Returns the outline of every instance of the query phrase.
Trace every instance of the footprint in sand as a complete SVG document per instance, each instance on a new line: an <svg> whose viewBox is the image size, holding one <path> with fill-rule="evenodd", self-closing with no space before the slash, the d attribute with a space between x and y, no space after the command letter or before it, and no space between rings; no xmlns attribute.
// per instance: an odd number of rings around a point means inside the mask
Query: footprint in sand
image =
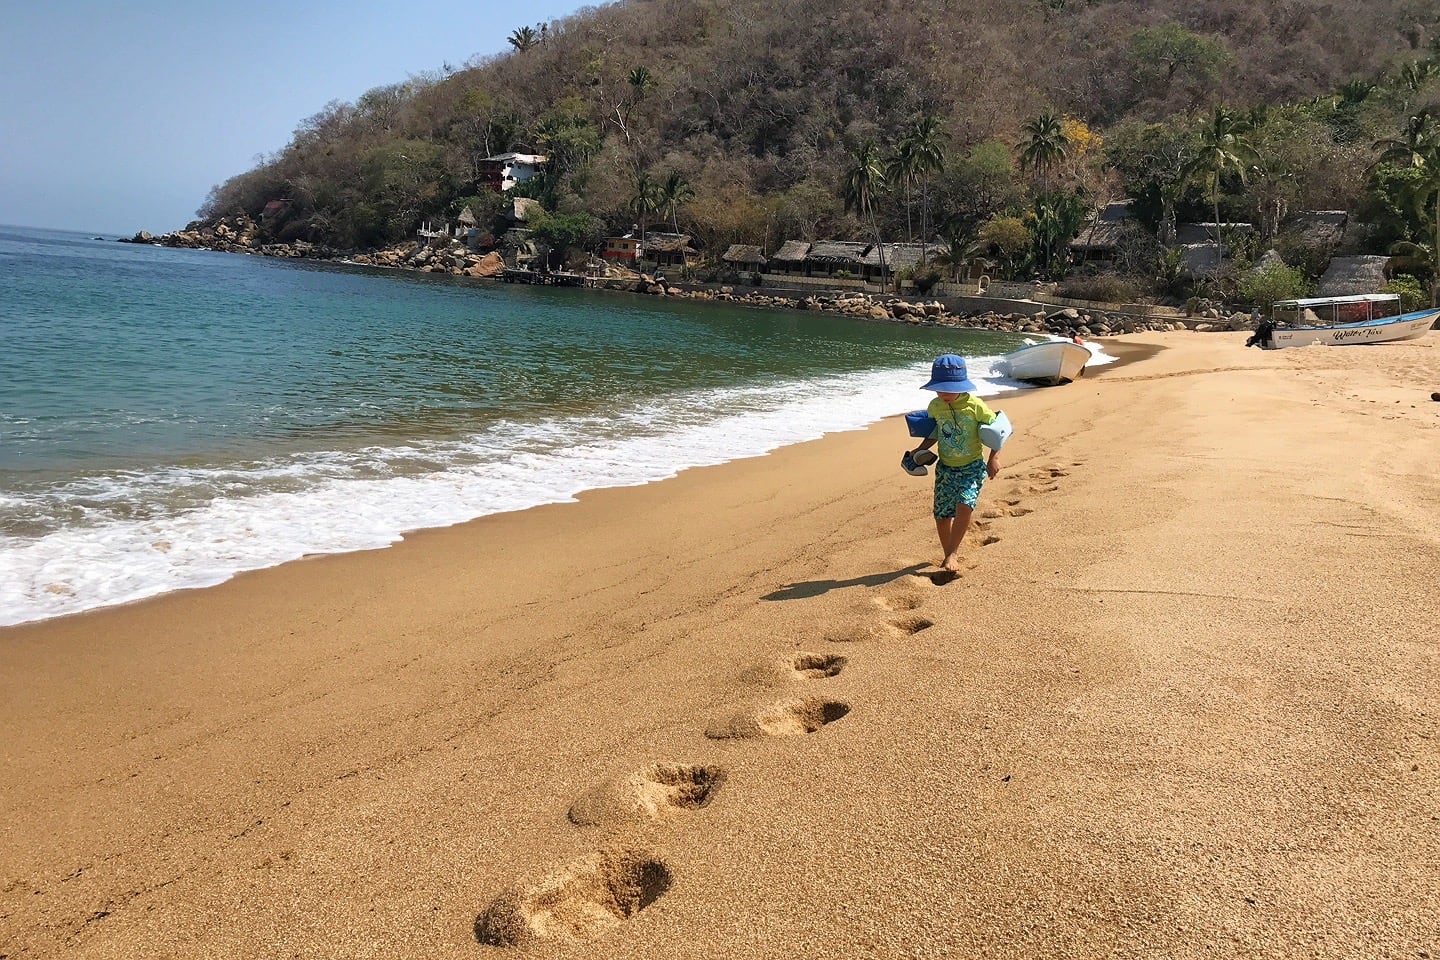
<svg viewBox="0 0 1440 960"><path fill-rule="evenodd" d="M987 535L982 538L980 542L982 547L991 545L1000 541L1001 538L997 535Z"/></svg>
<svg viewBox="0 0 1440 960"><path fill-rule="evenodd" d="M843 671L848 662L847 657L830 654L801 653L794 656L790 664L792 676L796 679L807 680L823 679L836 676Z"/></svg>
<svg viewBox="0 0 1440 960"><path fill-rule="evenodd" d="M912 636L934 625L932 621L922 616L915 615L887 622L862 622L845 625L825 633L825 640L834 643L857 643L887 640ZM932 582L949 582L958 577L958 573L938 571L929 575ZM946 575L949 579L937 580L940 575Z"/></svg>
<svg viewBox="0 0 1440 960"><path fill-rule="evenodd" d="M1006 506L1000 507L992 508L984 512L981 516L989 520L997 519L1005 517L1018 517L1027 515L1033 512L1031 508L1020 506Z"/></svg>
<svg viewBox="0 0 1440 960"><path fill-rule="evenodd" d="M824 640L831 643L863 643L885 638L885 631L882 625L868 622L846 624L826 631Z"/></svg>
<svg viewBox="0 0 1440 960"><path fill-rule="evenodd" d="M813 698L783 700L754 712L741 713L717 722L704 732L707 737L713 739L748 739L766 736L795 736L813 733L847 715L850 709L849 705L841 701L812 697Z"/></svg>
<svg viewBox="0 0 1440 960"><path fill-rule="evenodd" d="M1026 492L1033 494L1046 494L1056 492L1059 488L1057 484L1031 484L1026 487Z"/></svg>
<svg viewBox="0 0 1440 960"><path fill-rule="evenodd" d="M571 863L533 884L513 886L502 891L475 921L474 935L481 944L504 947L524 947L544 942L579 943L598 937L625 923L665 893L672 883L671 872L659 858L643 851L616 849L603 851Z"/></svg>
<svg viewBox="0 0 1440 960"><path fill-rule="evenodd" d="M923 604L924 600L922 596L911 593L904 593L888 596L877 596L870 598L873 604L882 610L892 612L914 610Z"/></svg>
<svg viewBox="0 0 1440 960"><path fill-rule="evenodd" d="M901 636L912 636L930 628L934 626L934 622L925 617L916 615L891 622L889 626Z"/></svg>
<svg viewBox="0 0 1440 960"><path fill-rule="evenodd" d="M573 803L568 812L569 821L582 826L606 826L658 820L675 814L696 811L708 805L725 781L727 773L718 766L666 763L658 763L626 776L603 781Z"/></svg>

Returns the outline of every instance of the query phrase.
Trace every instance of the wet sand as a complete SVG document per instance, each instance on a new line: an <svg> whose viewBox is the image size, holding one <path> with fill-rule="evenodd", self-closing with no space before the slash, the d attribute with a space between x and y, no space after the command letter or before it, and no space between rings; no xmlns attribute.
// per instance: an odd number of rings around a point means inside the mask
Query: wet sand
<svg viewBox="0 0 1440 960"><path fill-rule="evenodd" d="M307 560L140 604L0 632L0 956L17 957L1147 957L1440 956L1440 402L1440 332L1416 342L1371 347L1246 351L1237 336L1170 333L1116 341L1135 362L998 402L1016 424L1000 477L986 485L958 581L937 585L929 483L897 469L907 439L900 420L665 481L413 536L389 550Z"/></svg>

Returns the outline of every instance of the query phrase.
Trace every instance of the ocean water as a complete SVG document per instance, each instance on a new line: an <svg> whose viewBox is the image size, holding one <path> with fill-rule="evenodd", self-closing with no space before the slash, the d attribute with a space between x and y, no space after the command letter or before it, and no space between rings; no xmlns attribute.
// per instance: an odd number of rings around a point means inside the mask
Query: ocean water
<svg viewBox="0 0 1440 960"><path fill-rule="evenodd" d="M0 226L0 625L22 623L224 581L235 574L305 556L386 546L408 531L571 499L586 489L653 483L687 468L755 455L924 406L929 360L942 351L966 354L984 394L1021 386L996 377L989 361L1022 342L1020 336L867 322L797 311L768 311L577 290L520 287L352 267L123 244L72 233Z"/></svg>

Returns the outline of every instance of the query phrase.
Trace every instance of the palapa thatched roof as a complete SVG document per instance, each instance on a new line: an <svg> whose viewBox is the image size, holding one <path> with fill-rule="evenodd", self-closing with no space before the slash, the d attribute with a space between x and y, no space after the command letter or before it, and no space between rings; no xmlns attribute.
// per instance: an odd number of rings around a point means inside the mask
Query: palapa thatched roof
<svg viewBox="0 0 1440 960"><path fill-rule="evenodd" d="M1180 246L1185 271L1194 276L1200 276L1212 273L1217 270L1223 259L1223 245L1213 243L1193 243Z"/></svg>
<svg viewBox="0 0 1440 960"><path fill-rule="evenodd" d="M1216 224L1212 222L1202 223L1181 223L1176 226L1176 244L1187 245L1214 242L1216 238ZM1254 232L1254 225L1249 223L1219 223L1221 239L1227 233L1245 233Z"/></svg>
<svg viewBox="0 0 1440 960"><path fill-rule="evenodd" d="M457 218L457 223L467 226L475 226L477 223L476 217L468 204L460 213Z"/></svg>
<svg viewBox="0 0 1440 960"><path fill-rule="evenodd" d="M886 270L895 271L912 269L920 263L922 255L922 245L917 243L886 243L874 245L866 252L861 261L866 266L878 268L880 264L880 253L883 246ZM932 259L948 252L948 246L941 241L923 245L923 253L927 259Z"/></svg>
<svg viewBox="0 0 1440 960"><path fill-rule="evenodd" d="M809 252L811 245L808 241L794 240L787 240L782 245L771 257L771 261L801 264L805 260Z"/></svg>
<svg viewBox="0 0 1440 960"><path fill-rule="evenodd" d="M1116 249L1127 227L1127 223L1132 220L1131 200L1108 203L1096 217L1083 226L1079 234L1069 245L1071 249L1079 251L1112 251Z"/></svg>
<svg viewBox="0 0 1440 960"><path fill-rule="evenodd" d="M722 256L722 261L733 264L746 265L750 264L763 265L768 261L759 246L739 244L732 244Z"/></svg>
<svg viewBox="0 0 1440 960"><path fill-rule="evenodd" d="M645 251L666 253L695 252L694 248L690 246L691 236L683 234L647 232L643 246Z"/></svg>
<svg viewBox="0 0 1440 960"><path fill-rule="evenodd" d="M862 265L863 258L870 245L866 243L838 241L818 241L812 245L806 258L809 261L826 264Z"/></svg>
<svg viewBox="0 0 1440 960"><path fill-rule="evenodd" d="M1306 211L1297 215L1284 226L1281 231L1284 235L1308 246L1315 247L1335 247L1342 241L1349 219L1348 214L1344 209L1335 211Z"/></svg>
<svg viewBox="0 0 1440 960"><path fill-rule="evenodd" d="M1385 270L1389 258L1385 256L1334 257L1317 285L1317 295L1322 297L1347 296L1379 292L1386 283Z"/></svg>

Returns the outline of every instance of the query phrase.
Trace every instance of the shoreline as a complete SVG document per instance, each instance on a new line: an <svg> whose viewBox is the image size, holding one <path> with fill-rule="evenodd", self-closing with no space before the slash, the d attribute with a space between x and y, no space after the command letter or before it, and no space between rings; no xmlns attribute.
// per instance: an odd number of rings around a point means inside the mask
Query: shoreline
<svg viewBox="0 0 1440 960"><path fill-rule="evenodd" d="M774 275L768 294L757 288L736 295L737 284L659 282L657 277L627 269L621 274L609 275L583 275L585 289L724 303L757 308L808 310L890 322L1072 337L1101 338L1189 329L1199 332L1237 332L1255 329L1249 313L1240 312L1224 315L1211 307L1199 317L1182 316L1175 309L1149 305L1091 304L1081 308L1030 301L1021 311L996 309L996 302L1015 306L1022 301L989 301L981 291L973 297L927 298L927 293L874 293L846 288L787 289L783 275ZM258 226L247 218L223 218L210 226L194 222L184 229L156 236L143 231L117 242L287 259L303 259L359 268L442 276L460 280L499 281L508 270L497 252L478 255L457 240L411 240L394 247L368 251L340 251L299 241L287 244L258 244Z"/></svg>
<svg viewBox="0 0 1440 960"><path fill-rule="evenodd" d="M632 469L609 469L602 475L577 474L561 457L533 453L529 467L538 477L522 487L497 463L500 473L461 471L423 480L423 491L411 491L405 505L387 505L363 491L351 495L350 508L365 535L352 535L324 511L344 502L333 492L311 491L307 515L290 512L295 524L290 536L253 541L251 529L270 530L275 522L263 498L215 503L239 518L225 525L187 529L184 515L161 524L111 528L104 543L62 530L47 536L30 554L11 557L16 574L6 591L1 629L135 603L180 590L209 589L246 571L267 569L302 558L386 548L419 531L467 522L483 515L527 510L547 502L572 502L577 490L660 483L676 470L711 465L721 457L741 459L818 437L820 428L748 421L741 415L726 416L729 439L722 440L719 427L696 426L701 449L695 455L651 456L648 440L594 439L599 446L586 446L578 452L604 459L624 455ZM895 380L882 372L861 381L844 380L868 400L836 417L830 431L858 429L899 413L906 389L894 389ZM87 547L94 574L74 569L64 575L45 573L54 566L71 567L65 552ZM1116 356L1134 348L1096 344L1108 352L1097 370L1117 366ZM1004 389L1004 384L984 381L985 391L999 390L998 397L1026 391ZM798 394L782 408L804 414L806 404ZM170 543L176 545L180 559L167 564ZM206 547L212 537L221 547ZM687 435L671 435L682 444Z"/></svg>
<svg viewBox="0 0 1440 960"><path fill-rule="evenodd" d="M1207 956L1218 944L1242 956L1409 954L1434 949L1432 910L1440 900L1432 801L1440 787L1440 723L1429 708L1440 674L1431 624L1400 613L1440 606L1440 534L1432 453L1440 417L1418 399L1440 381L1440 339L1363 350L1255 351L1171 333L1136 340L1137 355L1064 388L1012 394L998 402L1017 424L999 477L985 486L960 581L937 587L927 484L894 468L907 437L892 421L650 483L416 534L385 550L318 557L240 576L220 586L0 631L0 777L0 940L14 956L489 956L476 936L516 937L554 957L786 956ZM629 877L639 899L614 914L604 892Z"/></svg>

